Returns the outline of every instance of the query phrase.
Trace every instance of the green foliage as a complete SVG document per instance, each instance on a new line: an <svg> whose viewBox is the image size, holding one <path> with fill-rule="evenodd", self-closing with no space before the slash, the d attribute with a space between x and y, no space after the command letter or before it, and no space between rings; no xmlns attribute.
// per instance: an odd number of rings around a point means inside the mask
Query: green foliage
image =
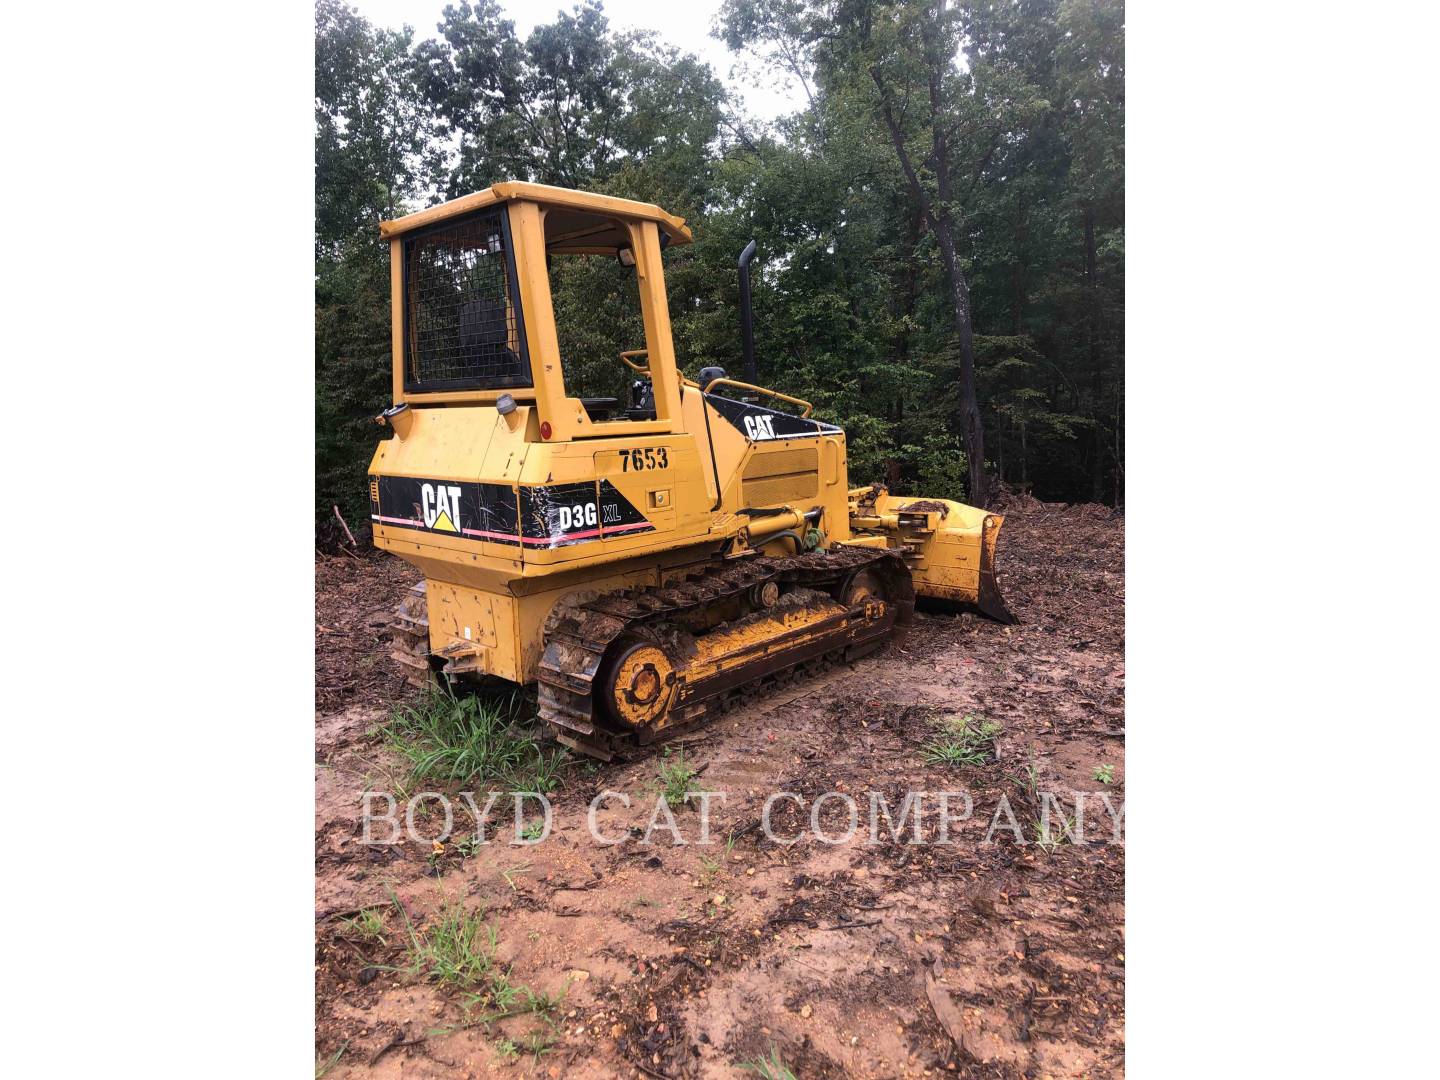
<svg viewBox="0 0 1440 1080"><path fill-rule="evenodd" d="M962 718L948 718L941 723L939 731L922 748L924 759L931 764L956 765L982 765L993 759L995 740L1003 729L999 723L967 715Z"/></svg>
<svg viewBox="0 0 1440 1080"><path fill-rule="evenodd" d="M974 329L973 356L989 473L1046 499L1119 501L1123 493L1124 209L1124 12L1121 0L1029 0L1016 4L848 0L842 11L816 0L725 0L715 33L764 75L803 83L807 106L765 128L741 115L710 68L652 34L612 29L599 3L585 1L521 38L494 0L450 5L434 37L374 27L339 0L321 0L316 9L316 210L317 522L337 503L357 533L368 520L364 474L381 432L370 420L390 404L388 257L375 226L383 218L511 178L574 186L656 203L690 221L696 242L666 252L666 279L677 359L691 376L708 363L740 370L736 255L752 237L759 381L815 402L816 415L846 428L851 484L885 481L896 493L967 497L959 387L962 350L943 253L905 178L883 114L885 86L900 134L932 202L944 167L952 197L933 209L954 225ZM644 345L633 276L606 258L555 258L551 267L557 325L571 393L623 397L628 380L615 355ZM943 77L932 116L927 67L938 55Z"/></svg>
<svg viewBox="0 0 1440 1080"><path fill-rule="evenodd" d="M1114 767L1110 764L1101 764L1093 771L1092 778L1097 782L1108 785L1112 784L1114 780Z"/></svg>
<svg viewBox="0 0 1440 1080"><path fill-rule="evenodd" d="M460 783L500 783L515 790L549 792L558 786L569 758L563 750L544 750L535 738L519 730L518 697L498 701L471 695L459 696L437 689L425 693L417 702L397 707L387 721L375 729L389 748L409 761L411 781L444 781Z"/></svg>
<svg viewBox="0 0 1440 1080"><path fill-rule="evenodd" d="M376 907L369 907L353 916L340 920L339 926L343 935L374 943L385 944L386 925L383 911Z"/></svg>
<svg viewBox="0 0 1440 1080"><path fill-rule="evenodd" d="M315 96L316 144L316 257L340 261L344 246L360 230L394 214L424 183L425 160L437 125L421 95L411 32L376 28L341 0L317 0Z"/></svg>
<svg viewBox="0 0 1440 1080"><path fill-rule="evenodd" d="M1032 823L1032 832L1035 844L1048 854L1052 854L1064 843L1075 843L1076 821L1074 817L1062 814L1057 822L1053 823L1046 819L1039 820Z"/></svg>
<svg viewBox="0 0 1440 1080"><path fill-rule="evenodd" d="M646 347L637 282L634 271L620 265L612 256L580 256L554 259L551 274L557 332L562 354L566 359L565 380L568 393L584 397L616 397L622 401L628 400L628 383L633 376L618 358L620 351Z"/></svg>
<svg viewBox="0 0 1440 1080"><path fill-rule="evenodd" d="M338 1063L348 1047L350 1040L346 1040L329 1058L316 1062L315 1071L315 1080L319 1080L330 1073Z"/></svg>
<svg viewBox="0 0 1440 1080"><path fill-rule="evenodd" d="M368 528L370 511L365 477L381 431L372 419L390 403L389 280L377 242L373 251L362 248L350 254L343 264L321 270L317 263L317 295L323 287L330 303L316 302L316 520L327 525L337 505L355 532Z"/></svg>
<svg viewBox="0 0 1440 1080"><path fill-rule="evenodd" d="M658 772L662 792L666 802L671 807L682 806L690 789L690 783L697 771L686 762L683 747L672 761L670 749L666 748L663 753Z"/></svg>
<svg viewBox="0 0 1440 1080"><path fill-rule="evenodd" d="M341 0L316 0L315 146L316 366L316 520L329 529L332 505L338 506L354 530L364 532L370 523L365 481L378 430L371 420L390 404L389 285L388 251L379 241L378 222L402 212L426 188L427 159L434 145L437 122L421 94L410 32L376 28Z"/></svg>
<svg viewBox="0 0 1440 1080"><path fill-rule="evenodd" d="M796 1075L784 1061L779 1052L778 1047L772 1044L770 1054L750 1062L742 1063L739 1067L745 1071L755 1073L764 1080L796 1080Z"/></svg>
<svg viewBox="0 0 1440 1080"><path fill-rule="evenodd" d="M569 982L556 994L548 994L511 980L510 970L498 961L499 936L495 925L485 922L481 912L469 912L458 902L447 903L427 926L415 927L398 898L391 894L394 906L401 916L406 934L406 967L395 969L413 977L421 977L442 987L467 992L463 1001L468 1027L526 1013L552 1023L568 990ZM525 1048L538 1057L551 1042L542 1031L538 1040L528 1041Z"/></svg>
<svg viewBox="0 0 1440 1080"><path fill-rule="evenodd" d="M553 1032L538 1029L528 1033L522 1041L521 1048L532 1056L532 1062L538 1065L542 1056L551 1052L556 1038Z"/></svg>
<svg viewBox="0 0 1440 1080"><path fill-rule="evenodd" d="M966 496L966 478L968 470L968 460L958 435L949 433L943 427L920 432L921 445L903 445L897 449L899 456L907 462L915 477L915 489L931 497L964 500Z"/></svg>
<svg viewBox="0 0 1440 1080"><path fill-rule="evenodd" d="M415 928L397 899L395 906L402 915L407 937L407 974L422 976L443 986L471 988L496 972L497 932L493 926L485 923L481 914L468 912L459 904L447 905L429 927Z"/></svg>

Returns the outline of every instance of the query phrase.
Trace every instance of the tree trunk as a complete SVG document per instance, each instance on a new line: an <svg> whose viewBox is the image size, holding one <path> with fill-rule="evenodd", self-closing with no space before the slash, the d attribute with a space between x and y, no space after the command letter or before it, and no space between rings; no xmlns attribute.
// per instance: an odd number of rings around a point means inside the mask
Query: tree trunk
<svg viewBox="0 0 1440 1080"><path fill-rule="evenodd" d="M987 480L984 469L984 439L983 422L976 390L973 337L968 284L960 267L953 234L943 224L935 233L951 284L952 301L960 362L960 400L958 421L968 461L969 499L973 505L984 508L988 501Z"/></svg>
<svg viewBox="0 0 1440 1080"><path fill-rule="evenodd" d="M908 367L911 363L912 332L910 328L913 323L920 291L917 261L912 257L904 261L901 315L906 317L900 319L899 348L904 362ZM906 215L906 239L907 251L913 253L918 246L925 225L923 214L917 204Z"/></svg>
<svg viewBox="0 0 1440 1080"><path fill-rule="evenodd" d="M996 442L997 464L997 476L1002 486L1006 481L1005 461L1004 454L1006 429L1005 424L1005 414L1002 412L997 415L997 438Z"/></svg>
<svg viewBox="0 0 1440 1080"><path fill-rule="evenodd" d="M1088 202L1083 209L1084 255L1086 298L1085 325L1092 400L1090 407L1097 425L1095 441L1095 459L1092 476L1092 490L1095 503L1105 502L1104 483L1109 450L1104 426L1100 414L1105 381L1099 356L1099 324L1100 320L1094 209Z"/></svg>
<svg viewBox="0 0 1440 1080"><path fill-rule="evenodd" d="M1108 451L1106 443L1107 433L1103 425L1098 425L1094 428L1092 455L1092 502L1102 504L1105 500L1105 462Z"/></svg>
<svg viewBox="0 0 1440 1080"><path fill-rule="evenodd" d="M1095 229L1095 215L1092 207L1087 204L1083 213L1085 254L1085 269L1087 300L1087 345L1088 357L1093 370L1098 370L1097 344L1099 315Z"/></svg>
<svg viewBox="0 0 1440 1080"><path fill-rule="evenodd" d="M1021 468L1020 489L1022 494L1029 495L1028 467L1028 451L1027 424L1022 420L1019 425L1021 454Z"/></svg>
<svg viewBox="0 0 1440 1080"><path fill-rule="evenodd" d="M943 72L950 59L941 51L939 20L945 9L943 0L935 9L933 31L926 39L926 61L929 72L931 152L925 160L932 163L936 173L938 208L930 199L907 152L904 132L894 113L893 104L878 67L872 66L869 71L880 95L882 115L911 194L937 240L951 288L954 325L960 360L960 401L957 420L967 458L970 503L984 509L989 495L985 469L983 420L976 392L972 320L968 285L960 265L956 237L960 226L952 216L952 197L947 142L944 132Z"/></svg>
<svg viewBox="0 0 1440 1080"><path fill-rule="evenodd" d="M1017 196L1014 241L1016 251L1011 276L1011 312L1012 334L1018 337L1023 333L1023 319L1026 302L1026 293L1025 286L1027 266L1025 258L1026 244L1026 230L1023 193Z"/></svg>

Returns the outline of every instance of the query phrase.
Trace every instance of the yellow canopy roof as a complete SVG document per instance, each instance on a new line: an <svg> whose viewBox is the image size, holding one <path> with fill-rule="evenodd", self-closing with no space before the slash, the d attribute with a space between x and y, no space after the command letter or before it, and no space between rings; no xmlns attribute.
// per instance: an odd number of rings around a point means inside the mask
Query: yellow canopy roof
<svg viewBox="0 0 1440 1080"><path fill-rule="evenodd" d="M510 181L393 220L381 222L381 237L387 239L504 201L526 199L548 207L545 225L547 251L576 254L612 252L629 244L629 237L613 223L613 218L655 221L671 245L687 244L693 239L684 219L669 214L656 205L610 196L547 185Z"/></svg>

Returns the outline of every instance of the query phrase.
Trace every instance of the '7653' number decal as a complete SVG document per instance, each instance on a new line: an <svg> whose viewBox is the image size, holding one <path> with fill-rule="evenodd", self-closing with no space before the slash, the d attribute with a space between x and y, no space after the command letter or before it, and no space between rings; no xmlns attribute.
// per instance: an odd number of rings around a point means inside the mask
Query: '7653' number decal
<svg viewBox="0 0 1440 1080"><path fill-rule="evenodd" d="M622 472L664 469L668 467L668 455L666 447L638 449L619 449L622 463Z"/></svg>

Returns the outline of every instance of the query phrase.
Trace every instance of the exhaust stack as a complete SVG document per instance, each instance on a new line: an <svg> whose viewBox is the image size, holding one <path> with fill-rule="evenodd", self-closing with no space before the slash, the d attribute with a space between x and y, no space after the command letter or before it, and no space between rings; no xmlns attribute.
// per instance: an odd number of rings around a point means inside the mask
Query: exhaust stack
<svg viewBox="0 0 1440 1080"><path fill-rule="evenodd" d="M738 260L740 295L740 316L745 374L746 381L754 384L757 380L753 333L753 321L751 299L750 263L756 253L757 243L752 239L743 250Z"/></svg>

